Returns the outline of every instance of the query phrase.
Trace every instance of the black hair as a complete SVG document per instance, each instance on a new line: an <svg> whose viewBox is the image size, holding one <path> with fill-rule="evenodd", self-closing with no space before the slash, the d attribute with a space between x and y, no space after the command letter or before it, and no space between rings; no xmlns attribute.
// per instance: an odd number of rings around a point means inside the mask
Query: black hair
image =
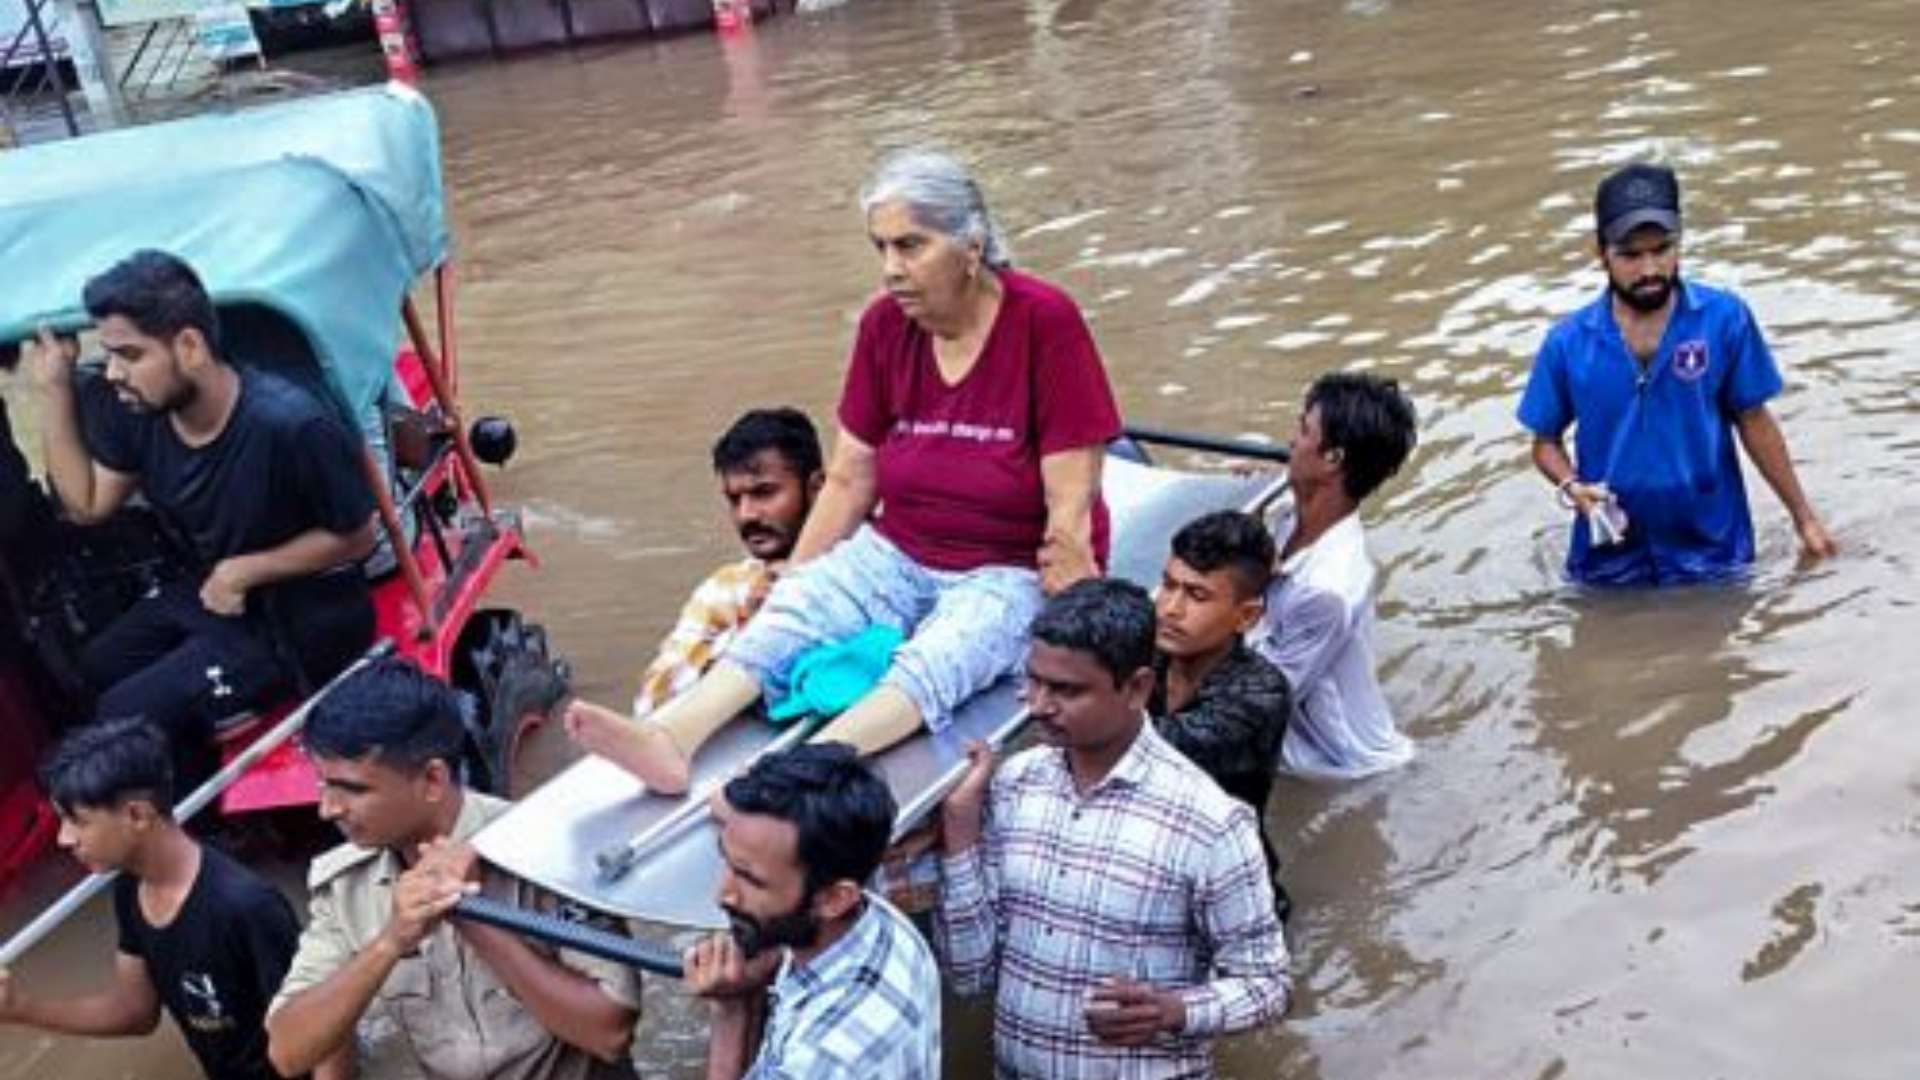
<svg viewBox="0 0 1920 1080"><path fill-rule="evenodd" d="M135 798L150 802L162 817L172 816L173 761L166 735L140 718L106 720L77 728L60 741L40 765L39 782L58 811L69 818L79 808L113 808Z"/></svg>
<svg viewBox="0 0 1920 1080"><path fill-rule="evenodd" d="M1263 594L1271 580L1275 555L1275 544L1270 532L1257 517L1240 511L1225 510L1206 514L1191 521L1177 532L1170 543L1173 556L1199 573L1208 574L1225 569L1233 579L1242 599Z"/></svg>
<svg viewBox="0 0 1920 1080"><path fill-rule="evenodd" d="M773 817L793 824L797 833L797 855L805 870L808 897L842 879L864 884L875 872L891 839L897 805L888 787L861 761L853 747L838 742L808 743L757 759L746 772L725 784L724 800L739 812Z"/></svg>
<svg viewBox="0 0 1920 1080"><path fill-rule="evenodd" d="M1342 453L1343 485L1347 496L1357 503L1367 497L1402 466L1417 442L1417 419L1414 407L1395 380L1360 373L1332 372L1318 377L1307 391L1305 409L1319 408L1322 450L1338 448Z"/></svg>
<svg viewBox="0 0 1920 1080"><path fill-rule="evenodd" d="M302 734L305 747L313 755L344 760L358 760L372 754L379 763L407 772L416 772L436 758L457 767L466 736L457 691L404 660L383 656L348 677L315 702Z"/></svg>
<svg viewBox="0 0 1920 1080"><path fill-rule="evenodd" d="M714 445L712 454L713 468L716 473L727 473L745 468L754 456L765 450L776 451L803 482L822 469L822 452L815 426L805 413L791 406L749 411L738 418Z"/></svg>
<svg viewBox="0 0 1920 1080"><path fill-rule="evenodd" d="M88 281L83 288L83 303L89 315L97 322L116 315L128 319L142 334L170 342L175 335L189 327L199 332L217 357L221 343L219 322L212 300L192 267L176 256L157 250L140 250Z"/></svg>
<svg viewBox="0 0 1920 1080"><path fill-rule="evenodd" d="M1156 612L1149 594L1137 584L1118 578L1085 578L1048 599L1030 626L1032 640L1055 647L1091 654L1111 676L1117 688L1142 669L1151 667L1155 653Z"/></svg>

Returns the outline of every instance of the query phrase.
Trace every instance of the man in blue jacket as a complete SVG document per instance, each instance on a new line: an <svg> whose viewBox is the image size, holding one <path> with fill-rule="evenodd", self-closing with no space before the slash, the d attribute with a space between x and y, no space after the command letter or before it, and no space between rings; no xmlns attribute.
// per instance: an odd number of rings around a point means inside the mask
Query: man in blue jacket
<svg viewBox="0 0 1920 1080"><path fill-rule="evenodd" d="M1832 556L1836 547L1801 489L1785 441L1766 403L1782 389L1782 377L1749 308L1736 295L1679 278L1681 223L1678 180L1665 166L1632 163L1603 179L1596 194L1597 255L1609 281L1605 293L1552 328L1536 359L1517 417L1534 436L1532 460L1576 514L1566 571L1576 582L1609 587L1724 581L1742 574L1754 558L1753 532L1734 436L1787 509L1806 557ZM1569 425L1576 430L1571 460L1561 440Z"/></svg>

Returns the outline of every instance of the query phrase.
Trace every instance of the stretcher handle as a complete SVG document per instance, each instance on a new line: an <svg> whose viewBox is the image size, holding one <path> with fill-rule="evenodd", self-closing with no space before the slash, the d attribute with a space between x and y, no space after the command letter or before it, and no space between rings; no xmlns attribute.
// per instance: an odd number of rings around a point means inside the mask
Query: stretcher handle
<svg viewBox="0 0 1920 1080"><path fill-rule="evenodd" d="M549 914L530 911L488 897L475 895L461 899L449 913L454 917L495 927L525 937L538 939L554 946L588 954L655 974L678 979L685 977L681 956L667 947L571 921Z"/></svg>
<svg viewBox="0 0 1920 1080"><path fill-rule="evenodd" d="M1243 458L1286 464L1290 457L1290 449L1285 445L1264 443L1241 439L1231 439L1143 426L1127 425L1122 429L1125 436L1139 442L1177 447Z"/></svg>

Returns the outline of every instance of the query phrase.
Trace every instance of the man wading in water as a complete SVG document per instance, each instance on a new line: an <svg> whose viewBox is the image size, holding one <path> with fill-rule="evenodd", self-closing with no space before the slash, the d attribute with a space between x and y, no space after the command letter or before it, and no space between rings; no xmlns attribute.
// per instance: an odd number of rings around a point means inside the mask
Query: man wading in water
<svg viewBox="0 0 1920 1080"><path fill-rule="evenodd" d="M1817 559L1834 555L1835 546L1801 489L1784 437L1766 405L1784 383L1750 309L1733 294L1679 278L1681 223L1678 180L1667 167L1634 163L1606 177L1596 192L1597 256L1609 279L1606 292L1553 328L1539 352L1517 416L1534 437L1532 459L1567 504L1577 511L1565 570L1581 584L1608 586L1660 585L1729 580L1742 574L1754 558L1753 531L1733 435L1788 511L1806 557ZM1561 439L1569 425L1575 428L1575 456L1570 460Z"/></svg>

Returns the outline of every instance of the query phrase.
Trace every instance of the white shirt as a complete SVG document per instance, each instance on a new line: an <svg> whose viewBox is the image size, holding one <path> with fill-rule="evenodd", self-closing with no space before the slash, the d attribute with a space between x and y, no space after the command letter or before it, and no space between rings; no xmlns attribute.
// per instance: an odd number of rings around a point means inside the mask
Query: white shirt
<svg viewBox="0 0 1920 1080"><path fill-rule="evenodd" d="M1294 708L1281 748L1282 767L1300 774L1355 778L1398 767L1413 757L1413 744L1399 731L1377 681L1371 644L1375 568L1367 553L1359 514L1352 512L1310 545L1285 560L1268 592L1266 614L1249 636L1249 644L1285 674L1293 691ZM1283 548L1297 526L1297 515L1281 521L1274 539Z"/></svg>

